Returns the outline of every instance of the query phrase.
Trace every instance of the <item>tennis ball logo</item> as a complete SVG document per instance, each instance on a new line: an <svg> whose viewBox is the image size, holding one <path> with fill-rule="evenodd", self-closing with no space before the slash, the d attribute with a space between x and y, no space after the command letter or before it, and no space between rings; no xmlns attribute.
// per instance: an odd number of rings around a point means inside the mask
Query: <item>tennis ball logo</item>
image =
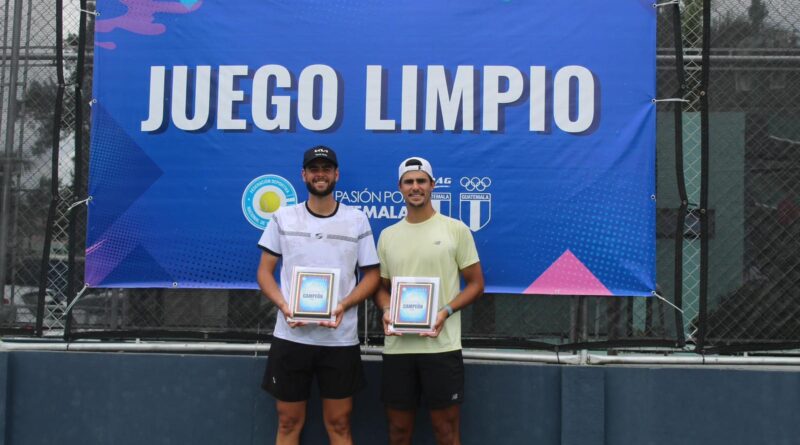
<svg viewBox="0 0 800 445"><path fill-rule="evenodd" d="M254 179L247 185L242 196L242 210L249 223L260 230L264 229L272 218L273 214L282 207L295 205L297 201L297 194L291 183L281 176L271 174L267 174Z"/></svg>
<svg viewBox="0 0 800 445"><path fill-rule="evenodd" d="M276 192L272 191L267 191L260 196L259 202L259 206L262 212L268 213L272 213L276 211L280 206L281 202L281 198Z"/></svg>

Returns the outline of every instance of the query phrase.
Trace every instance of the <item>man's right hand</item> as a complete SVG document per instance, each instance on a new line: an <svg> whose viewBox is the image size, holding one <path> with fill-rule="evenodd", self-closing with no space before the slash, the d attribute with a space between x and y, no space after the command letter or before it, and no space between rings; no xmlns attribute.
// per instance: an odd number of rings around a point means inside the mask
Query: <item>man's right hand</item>
<svg viewBox="0 0 800 445"><path fill-rule="evenodd" d="M291 310L288 304L284 301L279 307L285 318L289 327L292 328L303 326L307 324L306 322L294 321L290 321L292 314Z"/></svg>
<svg viewBox="0 0 800 445"><path fill-rule="evenodd" d="M402 336L402 334L394 331L390 331L389 328L391 321L390 310L383 310L383 316L382 320L383 324L384 332L386 336Z"/></svg>

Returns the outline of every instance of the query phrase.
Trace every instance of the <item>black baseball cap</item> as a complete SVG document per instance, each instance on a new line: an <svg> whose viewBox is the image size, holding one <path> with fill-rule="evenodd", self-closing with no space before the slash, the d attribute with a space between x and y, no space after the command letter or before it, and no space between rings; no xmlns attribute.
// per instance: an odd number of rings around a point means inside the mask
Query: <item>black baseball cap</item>
<svg viewBox="0 0 800 445"><path fill-rule="evenodd" d="M308 164L314 160L319 159L323 159L331 162L334 166L338 167L338 163L336 154L331 148L321 145L310 148L304 153L303 164L304 169Z"/></svg>

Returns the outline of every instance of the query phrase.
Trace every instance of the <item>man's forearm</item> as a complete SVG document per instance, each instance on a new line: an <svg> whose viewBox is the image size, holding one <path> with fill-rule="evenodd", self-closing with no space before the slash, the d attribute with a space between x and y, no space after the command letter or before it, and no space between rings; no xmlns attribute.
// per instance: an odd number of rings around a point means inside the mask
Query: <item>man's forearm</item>
<svg viewBox="0 0 800 445"><path fill-rule="evenodd" d="M390 307L390 294L384 282L388 280L382 279L381 284L378 289L375 295L374 300L375 304L382 310L384 311Z"/></svg>
<svg viewBox="0 0 800 445"><path fill-rule="evenodd" d="M483 293L483 286L476 283L472 283L466 285L462 291L448 304L454 312L464 309L478 299Z"/></svg>
<svg viewBox="0 0 800 445"><path fill-rule="evenodd" d="M481 268L480 263L475 263L461 271L466 284L460 293L452 300L448 304L454 313L470 305L482 295L484 290L484 281Z"/></svg>
<svg viewBox="0 0 800 445"><path fill-rule="evenodd" d="M257 280L262 293L274 304L283 311L283 306L288 304L283 295L278 284L274 278L270 273L259 271Z"/></svg>

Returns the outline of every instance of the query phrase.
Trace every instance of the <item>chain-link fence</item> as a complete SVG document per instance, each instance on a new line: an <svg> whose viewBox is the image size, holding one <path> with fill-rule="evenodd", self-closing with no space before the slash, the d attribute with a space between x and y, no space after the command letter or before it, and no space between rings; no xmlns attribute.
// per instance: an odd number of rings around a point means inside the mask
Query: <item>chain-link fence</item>
<svg viewBox="0 0 800 445"><path fill-rule="evenodd" d="M776 347L783 348L800 344L800 296L796 291L800 278L800 118L800 50L798 43L800 12L794 2L738 0L712 8L710 85L709 92L709 203L714 212L714 229L709 235L709 254L707 311L700 314L706 328L705 336L709 348L724 349L732 346L748 349Z"/></svg>
<svg viewBox="0 0 800 445"><path fill-rule="evenodd" d="M53 188L64 189L71 175L65 168L53 175L53 165L69 164L69 158L62 157L53 162L54 145L69 145L69 131L54 138L57 116L54 110L57 101L59 58L56 44L58 13L52 2L5 1L0 12L2 27L2 65L0 69L0 104L0 137L3 141L0 200L0 279L3 301L2 312L3 328L32 333L39 320L45 320L45 328L63 327L53 290L39 296L39 284L44 276L52 282L62 282L67 265L56 260L66 252L66 244L53 243L53 263L49 265L42 261L46 247L48 209Z"/></svg>
<svg viewBox="0 0 800 445"><path fill-rule="evenodd" d="M792 291L800 279L800 172L800 122L796 95L800 94L800 51L797 42L800 13L791 0L684 0L679 6L669 2L654 6L658 11L657 94L657 189L658 204L656 227L658 295L651 298L618 297L487 295L462 313L465 345L553 349L649 347L719 349L733 345L751 349L800 345L800 300ZM0 79L0 137L4 142L2 161L2 218L0 230L3 294L0 328L6 332L75 337L268 339L274 324L276 309L254 290L81 289L86 215L88 144L92 59L93 1L63 0L63 4L30 0L5 0L0 15L4 27ZM381 343L382 336L377 309L369 302L360 309L360 333L365 343ZM75 295L81 295L67 317L64 313ZM63 84L63 97L59 108L59 84Z"/></svg>

